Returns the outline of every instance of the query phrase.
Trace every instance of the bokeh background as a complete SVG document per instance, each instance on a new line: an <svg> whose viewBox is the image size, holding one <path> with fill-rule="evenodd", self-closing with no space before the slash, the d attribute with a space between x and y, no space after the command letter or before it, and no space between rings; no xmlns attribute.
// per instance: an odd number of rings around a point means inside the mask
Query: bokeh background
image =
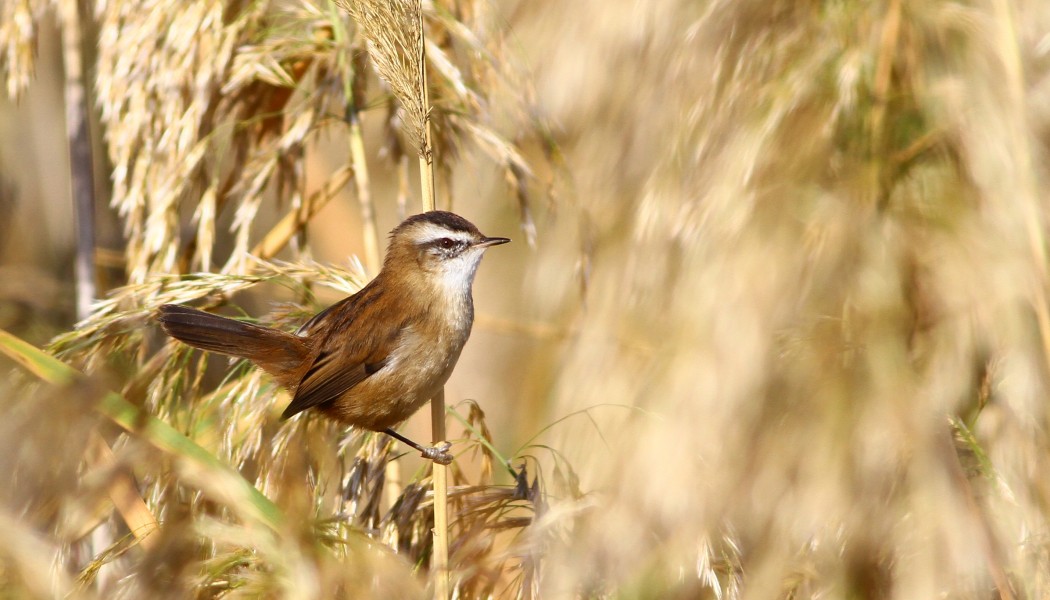
<svg viewBox="0 0 1050 600"><path fill-rule="evenodd" d="M434 65L442 196L486 233L515 239L485 256L475 287L476 328L446 392L451 406L472 398L484 410L493 445L540 482L513 539L471 529L463 539L490 541L487 551L454 551L453 570L464 597L826 598L1043 597L1050 593L1050 304L1048 300L1046 159L1050 130L1050 4L1033 0L838 2L736 0L631 2L425 2L429 38L452 66ZM333 3L190 2L178 10L153 1L110 1L83 8L84 55L94 134L100 295L161 273L227 269L287 213L326 186L348 161L344 68L368 69L351 21ZM221 540L262 558L220 571L250 587L223 587L201 575L223 550L131 547L109 562L115 575L72 584L105 546L61 533L61 515L38 511L40 499L71 506L78 456L51 456L40 412L16 374L4 388L21 429L4 433L4 470L37 472L35 494L7 492L0 527L22 518L27 545L0 544L0 580L27 595L74 587L84 594L135 594L162 556L185 566L173 590L209 597L247 589L312 598L348 591L390 598L390 587L356 588L333 575L349 560L383 583L415 570L420 583L396 594L425 594L421 567L386 557L362 563L363 549L340 561L289 535L267 546L226 519ZM0 64L12 78L31 46L35 75L0 98L0 327L41 346L74 326L73 218L63 114L61 38L51 3L10 0L0 10ZM405 161L388 89L369 73L360 118L380 239L400 219L399 197L417 212L415 159ZM305 232L271 258L352 267L348 257L368 254L359 196L348 183L310 219ZM113 436L115 447L163 521L196 523L197 544L218 528L193 508L172 512L171 475L143 469L143 451ZM213 187L231 199L215 216L213 260L189 250L182 262L164 254L205 231L195 213ZM231 297L249 315L295 316L281 307L305 298L278 286L258 286ZM140 310L131 361L105 375L117 387L161 349ZM217 167L183 171L194 143L210 138L203 158ZM195 386L220 386L227 363L215 361ZM257 191L251 185L271 154L278 172ZM214 414L266 422L264 407L246 416L227 406ZM405 426L410 437L427 437L425 413ZM499 469L482 483L494 490L514 487ZM280 496L285 487L262 472L259 487ZM257 206L249 229L235 215L245 203ZM224 451L237 463L265 446ZM336 431L319 430L294 439L335 440ZM142 227L124 234L134 204ZM61 572L50 588L26 583ZM318 287L320 306L341 297ZM492 563L492 587L475 583ZM200 177L165 199L162 191Z"/></svg>

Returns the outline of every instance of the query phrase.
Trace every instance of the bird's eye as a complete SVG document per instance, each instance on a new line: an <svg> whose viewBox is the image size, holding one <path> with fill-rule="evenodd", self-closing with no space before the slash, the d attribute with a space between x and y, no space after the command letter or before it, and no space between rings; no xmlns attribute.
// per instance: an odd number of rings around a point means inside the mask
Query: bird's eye
<svg viewBox="0 0 1050 600"><path fill-rule="evenodd" d="M456 246L456 242L449 238L442 238L438 240L438 245L442 248L448 250L452 249Z"/></svg>

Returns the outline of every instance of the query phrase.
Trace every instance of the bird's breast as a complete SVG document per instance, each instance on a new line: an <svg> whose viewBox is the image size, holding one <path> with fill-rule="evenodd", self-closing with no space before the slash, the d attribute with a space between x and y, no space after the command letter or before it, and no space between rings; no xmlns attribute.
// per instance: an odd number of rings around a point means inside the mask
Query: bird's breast
<svg viewBox="0 0 1050 600"><path fill-rule="evenodd" d="M392 356L393 368L391 373L408 382L428 399L435 394L448 379L470 334L470 323L463 324L446 320L442 322L419 323L405 329Z"/></svg>

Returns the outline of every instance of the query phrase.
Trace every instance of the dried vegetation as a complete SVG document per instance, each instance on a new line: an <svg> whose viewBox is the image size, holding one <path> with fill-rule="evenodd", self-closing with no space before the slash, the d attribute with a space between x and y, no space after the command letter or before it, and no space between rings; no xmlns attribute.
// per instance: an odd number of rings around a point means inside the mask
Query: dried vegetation
<svg viewBox="0 0 1050 600"><path fill-rule="evenodd" d="M16 595L368 597L425 597L431 501L425 468L399 481L387 439L340 430L315 417L279 422L280 392L258 373L163 343L144 324L156 305L177 300L233 310L255 289L287 290L264 320L291 327L316 308L317 285L353 291L366 274L313 263L300 226L348 184L368 215L371 194L358 152L311 193L305 191L302 160L322 131L359 140L361 121L380 120L387 129L385 155L409 181L404 149L419 138L420 119L433 119L440 183L451 188L464 143L502 169L537 247L524 286L525 311L503 329L537 342L522 360L547 427L518 457L500 456L478 405L456 405L465 433L456 447L463 468L453 472L453 581L460 597L824 598L1043 597L1050 595L1050 306L1047 296L1045 159L1050 141L1050 9L1045 2L894 0L881 3L731 0L612 3L595 1L510 3L500 15L482 1L425 4L433 113L392 101L418 88L399 63L370 66L364 44L383 45L378 30L361 32L336 4L110 1L97 3L100 37L97 87L114 181L113 203L126 223L128 282L51 349L92 376L74 390L34 385L24 373L4 382L14 400L0 409L0 473L9 482L0 496L0 583ZM276 527L238 508L242 496L222 494L225 473L161 449L145 434L120 435L90 410L109 387L161 419L234 468L281 509ZM35 1L0 6L0 64L10 96L30 81ZM133 474L160 532L139 540L110 506L114 481ZM508 65L501 29L509 24L533 75ZM96 430L115 445L112 462L81 456ZM542 182L551 198L533 224L528 194ZM261 208L274 206L286 217L260 232ZM507 457L528 468L515 482L504 476Z"/></svg>
<svg viewBox="0 0 1050 600"><path fill-rule="evenodd" d="M522 102L511 107L519 117L495 127L486 98L506 83L506 66L489 23L473 18L471 7L427 6L424 22L431 30L433 109L429 115L404 100L396 68L418 64L419 55L375 73L361 31L397 33L392 22L354 21L336 2L192 2L171 4L146 1L96 3L98 38L96 93L112 175L112 205L124 224L126 285L110 292L74 330L52 341L50 352L87 375L75 378L75 393L44 387L8 406L3 473L20 482L5 494L3 516L11 533L0 549L0 585L18 595L46 592L114 598L220 596L420 598L425 592L434 518L429 466L401 475L395 447L385 436L340 429L316 416L281 422L274 410L287 401L271 381L244 365L212 359L160 338L149 322L158 305L172 301L237 311L259 286L285 300L262 319L291 329L322 307L314 294L320 285L351 294L368 279L360 263L346 270L309 260L306 228L324 204L351 184L363 213L374 214L361 123L368 120L387 127L384 156L409 181L402 143L415 150L424 117L435 124L438 166L451 173L459 145L478 149L515 181L530 173L508 136L527 138L533 126ZM531 466L515 480L506 457L497 455L479 406L461 404L463 431L453 450L461 456L451 476L453 582L460 593L475 597L533 588L536 577L521 536L540 502L540 486ZM2 67L13 97L31 81L33 26L28 2L4 6ZM347 139L346 162L308 192L304 163L321 137ZM374 272L380 251L374 217L362 225L369 268ZM143 409L123 422L106 388ZM46 360L23 351L32 372L60 385L62 376L48 376ZM267 497L244 495L226 464ZM132 431L130 436L100 423L92 406ZM60 455L46 449L67 446L101 451ZM126 491L130 475L132 502L122 507L116 492ZM175 428L157 429L147 414ZM400 212L417 212L403 197ZM37 389L16 380L12 389Z"/></svg>

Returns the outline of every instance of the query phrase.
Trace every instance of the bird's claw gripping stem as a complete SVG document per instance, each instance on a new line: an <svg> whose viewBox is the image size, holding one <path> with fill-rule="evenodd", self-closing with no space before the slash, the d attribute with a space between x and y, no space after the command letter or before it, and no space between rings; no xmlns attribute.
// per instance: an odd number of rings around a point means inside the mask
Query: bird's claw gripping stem
<svg viewBox="0 0 1050 600"><path fill-rule="evenodd" d="M425 447L417 443L402 435L393 429L387 428L383 432L413 448L421 452L421 456L428 459L443 465L448 465L453 461L453 457L449 451L451 447L451 443L447 441L442 442L436 446L430 447Z"/></svg>
<svg viewBox="0 0 1050 600"><path fill-rule="evenodd" d="M422 456L439 464L448 465L453 461L453 457L449 451L451 447L451 443L446 441L436 446L424 448L422 450Z"/></svg>

